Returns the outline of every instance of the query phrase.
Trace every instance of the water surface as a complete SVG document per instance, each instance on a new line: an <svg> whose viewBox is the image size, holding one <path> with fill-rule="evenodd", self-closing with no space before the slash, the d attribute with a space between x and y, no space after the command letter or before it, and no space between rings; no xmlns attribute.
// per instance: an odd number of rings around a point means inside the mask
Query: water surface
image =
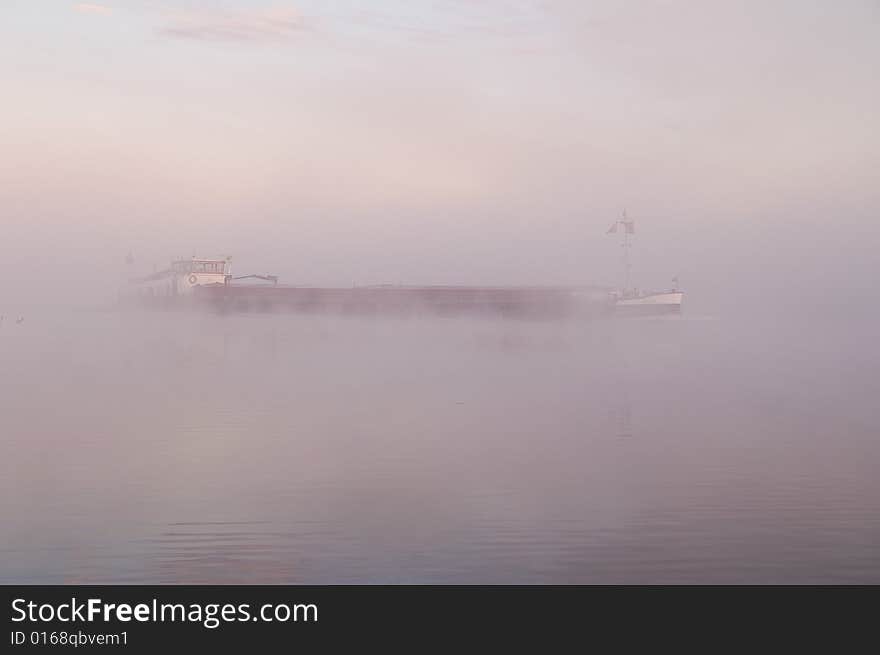
<svg viewBox="0 0 880 655"><path fill-rule="evenodd" d="M164 313L36 312L23 323L0 325L0 550L0 583L651 583L880 582L880 424L875 413L880 359L870 344L871 326L834 318L807 321L686 316L679 320L557 322L254 315L217 316Z"/></svg>

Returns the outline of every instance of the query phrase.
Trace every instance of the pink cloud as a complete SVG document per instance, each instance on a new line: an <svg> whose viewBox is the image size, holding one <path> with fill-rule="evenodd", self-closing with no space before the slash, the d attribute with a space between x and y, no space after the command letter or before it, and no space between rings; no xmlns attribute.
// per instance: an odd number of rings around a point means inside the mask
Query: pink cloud
<svg viewBox="0 0 880 655"><path fill-rule="evenodd" d="M169 37L198 40L217 41L277 42L291 39L304 28L302 17L296 10L289 8L275 8L262 10L228 11L213 10L199 11L175 12L166 25L158 31L162 34Z"/></svg>
<svg viewBox="0 0 880 655"><path fill-rule="evenodd" d="M83 13L106 15L111 14L113 10L109 7L101 5L88 3L79 3L73 6L75 11Z"/></svg>

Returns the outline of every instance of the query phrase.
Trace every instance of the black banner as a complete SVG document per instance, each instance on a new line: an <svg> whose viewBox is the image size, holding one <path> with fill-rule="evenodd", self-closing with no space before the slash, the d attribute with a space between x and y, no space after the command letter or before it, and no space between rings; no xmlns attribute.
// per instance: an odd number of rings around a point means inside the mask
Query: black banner
<svg viewBox="0 0 880 655"><path fill-rule="evenodd" d="M852 588L570 587L352 586L11 586L2 588L6 617L5 652L22 652L36 648L71 649L104 647L155 651L159 649L329 646L360 639L376 645L395 643L420 649L431 643L463 643L478 637L493 643L542 644L571 639L591 642L601 636L620 645L646 639L674 642L710 629L727 640L762 630L792 630L792 636L802 636L836 616L846 616L851 628L858 625L858 600Z"/></svg>

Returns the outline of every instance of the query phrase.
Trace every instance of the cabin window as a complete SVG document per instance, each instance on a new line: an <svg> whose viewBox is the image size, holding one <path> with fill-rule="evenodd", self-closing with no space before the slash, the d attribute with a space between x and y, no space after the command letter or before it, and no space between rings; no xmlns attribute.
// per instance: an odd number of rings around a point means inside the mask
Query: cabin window
<svg viewBox="0 0 880 655"><path fill-rule="evenodd" d="M194 262L192 266L192 272L198 273L219 274L223 272L223 262Z"/></svg>
<svg viewBox="0 0 880 655"><path fill-rule="evenodd" d="M215 262L209 261L182 261L173 263L173 269L176 273L183 274L191 273L224 274L225 262L219 261Z"/></svg>

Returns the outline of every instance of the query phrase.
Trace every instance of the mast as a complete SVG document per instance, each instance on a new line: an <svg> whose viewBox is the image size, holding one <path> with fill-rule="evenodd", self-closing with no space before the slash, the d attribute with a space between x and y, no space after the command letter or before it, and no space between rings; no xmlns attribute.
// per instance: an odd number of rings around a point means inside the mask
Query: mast
<svg viewBox="0 0 880 655"><path fill-rule="evenodd" d="M626 294L630 287L631 279L631 274L630 251L631 245L629 236L634 233L634 221L628 217L626 211L624 210L621 218L614 222L608 230L609 234L617 233L618 229L622 227L623 231L623 239L621 245L623 249L624 280L623 293Z"/></svg>
<svg viewBox="0 0 880 655"><path fill-rule="evenodd" d="M631 274L630 247L629 235L632 230L632 222L628 220L626 210L624 210L622 216L621 224L623 225L623 246L624 252L623 256L624 262L625 277L624 294L630 289Z"/></svg>

